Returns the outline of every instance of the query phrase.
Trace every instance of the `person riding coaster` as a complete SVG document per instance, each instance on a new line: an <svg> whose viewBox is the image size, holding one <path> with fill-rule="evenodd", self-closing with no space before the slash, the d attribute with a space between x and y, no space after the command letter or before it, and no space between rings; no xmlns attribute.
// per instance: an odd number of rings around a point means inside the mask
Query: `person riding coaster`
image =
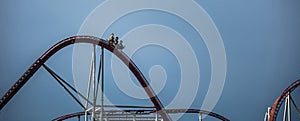
<svg viewBox="0 0 300 121"><path fill-rule="evenodd" d="M122 50L126 47L123 45L123 43L122 39L119 44L116 45L116 49Z"/></svg>
<svg viewBox="0 0 300 121"><path fill-rule="evenodd" d="M110 34L108 42L110 46L116 47L114 48L117 49L121 50L125 48L124 44L123 46L123 41L121 40L119 44L119 38L118 37L114 38L114 34L112 34L114 33Z"/></svg>
<svg viewBox="0 0 300 121"><path fill-rule="evenodd" d="M109 45L112 46L114 42L114 34L112 34L114 33L110 34L109 39Z"/></svg>
<svg viewBox="0 0 300 121"><path fill-rule="evenodd" d="M120 38L116 37L113 43L116 47L118 44L118 39Z"/></svg>

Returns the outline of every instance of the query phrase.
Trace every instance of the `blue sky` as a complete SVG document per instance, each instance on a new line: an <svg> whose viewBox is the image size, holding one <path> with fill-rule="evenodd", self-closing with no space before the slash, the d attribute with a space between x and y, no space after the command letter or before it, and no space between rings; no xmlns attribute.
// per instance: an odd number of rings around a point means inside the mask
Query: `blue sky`
<svg viewBox="0 0 300 121"><path fill-rule="evenodd" d="M196 0L207 12L215 23L223 39L227 60L227 71L225 84L221 97L213 111L221 114L234 121L255 121L262 120L267 107L272 105L276 99L286 87L300 77L300 57L299 53L300 37L300 18L299 11L300 2L296 0L285 1L281 0L257 0L247 1L231 0L227 1L215 0L206 1ZM0 70L1 74L0 95L4 94L9 88L41 54L53 45L63 39L77 34L86 17L103 1L99 0L86 1L58 0L47 1L43 0L33 0L29 1L0 1L0 32L1 38L0 51L1 55ZM0 120L10 121L27 120L50 120L56 117L69 113L81 111L80 107L52 78L42 67L7 105L0 112ZM201 38L191 26L181 19L173 15L158 11L147 10L132 13L123 17L111 25L103 35L107 37L112 31L121 37L132 28L145 24L161 24L176 30L189 41L198 58L201 78L198 91L191 108L200 108L208 87L211 74L209 54L205 45ZM159 95L165 105L171 101L179 87L179 66L174 55L169 51L156 46L148 46L137 51L132 58L149 80L148 71L152 65L160 64L164 67L168 75L167 84ZM65 48L50 59L47 64L72 84L72 46ZM112 81L107 83L107 88L112 89L106 93L112 102L118 104L133 104L150 105L150 101L130 98L119 90ZM106 73L107 81L112 79L111 69L107 68ZM295 93L294 99L299 102L299 88ZM106 53L107 65L110 65L110 54ZM157 60L152 58L162 58ZM122 101L117 99L121 97Z"/></svg>

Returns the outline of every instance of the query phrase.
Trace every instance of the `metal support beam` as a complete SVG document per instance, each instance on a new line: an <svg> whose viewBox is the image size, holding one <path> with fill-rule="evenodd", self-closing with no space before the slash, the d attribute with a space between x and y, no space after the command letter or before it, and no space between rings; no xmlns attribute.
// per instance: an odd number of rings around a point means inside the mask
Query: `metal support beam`
<svg viewBox="0 0 300 121"><path fill-rule="evenodd" d="M52 70L47 66L45 64L41 65L51 74L51 77L52 75L54 79L67 91L69 95L71 95L74 100L84 109L85 109L84 105L71 93L71 91L60 81L67 82L65 81L60 77Z"/></svg>
<svg viewBox="0 0 300 121"><path fill-rule="evenodd" d="M133 121L136 121L136 116L137 115L133 114Z"/></svg>
<svg viewBox="0 0 300 121"><path fill-rule="evenodd" d="M203 117L202 119L202 113L200 111L199 116L199 121L202 121Z"/></svg>
<svg viewBox="0 0 300 121"><path fill-rule="evenodd" d="M96 114L95 109L96 111L96 92L97 94L96 89L97 85L96 76L96 70L95 72L96 68L96 46L97 45L93 44L93 57L92 55L93 63L93 70L92 68L93 76L93 95L94 93L93 98L93 102L92 117L92 121L96 121Z"/></svg>
<svg viewBox="0 0 300 121"><path fill-rule="evenodd" d="M102 72L101 77L101 115L100 113L101 119L100 117L101 121L103 121L103 117L104 107L104 49L105 48L101 47L101 67L102 71L100 72Z"/></svg>
<svg viewBox="0 0 300 121"><path fill-rule="evenodd" d="M290 101L291 99L292 103L294 106L299 116L300 116L300 111L292 97L291 95L290 97Z"/></svg>
<svg viewBox="0 0 300 121"><path fill-rule="evenodd" d="M289 92L287 99L288 97L288 121L291 121L291 109L290 106L291 108L290 103L290 94Z"/></svg>
<svg viewBox="0 0 300 121"><path fill-rule="evenodd" d="M158 121L158 113L156 111L155 116L155 121Z"/></svg>
<svg viewBox="0 0 300 121"><path fill-rule="evenodd" d="M286 121L287 118L289 120L287 121L291 121L291 116L290 111L291 113L290 104L290 94L289 92L285 100L284 113L283 117L283 121Z"/></svg>
<svg viewBox="0 0 300 121"><path fill-rule="evenodd" d="M89 99L90 93L90 88L92 79L92 75L93 71L92 73L93 64L94 62L93 61L95 60L91 59L90 72L88 83L87 92L87 98L88 100L86 101L86 106L85 104L87 110L88 108L88 102L87 102ZM88 112L89 111L85 110L85 121L88 121Z"/></svg>

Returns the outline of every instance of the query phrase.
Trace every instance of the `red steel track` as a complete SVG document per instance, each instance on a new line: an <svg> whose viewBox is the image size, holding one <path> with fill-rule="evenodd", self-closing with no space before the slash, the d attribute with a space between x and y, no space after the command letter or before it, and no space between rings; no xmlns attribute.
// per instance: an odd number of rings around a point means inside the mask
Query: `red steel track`
<svg viewBox="0 0 300 121"><path fill-rule="evenodd" d="M48 50L29 67L29 68L15 83L3 96L0 100L0 111L12 98L26 83L43 64L53 55L60 50L69 45L71 45L77 43L88 43L97 45L102 47L113 53L115 55L128 67L137 79L147 94L153 104L155 108L162 117L164 121L169 121L171 120L167 113L162 104L151 87L150 86L148 82L138 68L134 63L126 54L119 50L109 45L102 39L96 37L90 36L75 36L64 39L53 46Z"/></svg>
<svg viewBox="0 0 300 121"><path fill-rule="evenodd" d="M283 91L283 92L276 100L271 109L269 121L275 121L279 110L281 106L281 105L285 99L287 95L297 88L298 87L300 86L300 79L298 80L293 83L287 88Z"/></svg>

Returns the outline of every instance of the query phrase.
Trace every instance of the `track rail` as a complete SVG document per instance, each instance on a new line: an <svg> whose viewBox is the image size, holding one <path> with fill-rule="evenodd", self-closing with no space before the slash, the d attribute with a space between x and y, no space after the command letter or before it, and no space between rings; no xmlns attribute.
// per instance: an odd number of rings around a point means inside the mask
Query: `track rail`
<svg viewBox="0 0 300 121"><path fill-rule="evenodd" d="M195 109L165 109L168 114L185 113L192 113L203 114L208 115L214 117L223 121L230 121L230 120L221 115L220 115L216 113L203 110ZM105 112L109 113L107 114L114 115L110 113L121 112L130 112L134 114L149 114L157 112L154 110L110 110ZM77 113L68 114L54 119L51 121L61 121L69 119L75 117L79 117L86 114L84 113L86 112L75 112Z"/></svg>
<svg viewBox="0 0 300 121"><path fill-rule="evenodd" d="M148 96L155 107L156 109L165 121L169 121L171 120L169 116L167 114L162 104L151 87L146 79L138 68L134 63L126 54L121 51L117 49L115 49L102 39L96 37L90 36L74 36L67 38L59 42L46 51L43 55L34 62L29 68L15 83L2 97L0 100L0 111L12 98L26 83L43 64L53 55L60 50L69 45L71 45L77 43L88 43L97 45L102 47L106 49L116 55L131 71L135 76L145 91Z"/></svg>
<svg viewBox="0 0 300 121"><path fill-rule="evenodd" d="M271 109L269 121L275 121L279 110L283 102L287 95L295 89L300 86L300 79L292 83L289 87L285 89L281 95L277 98L273 105Z"/></svg>

